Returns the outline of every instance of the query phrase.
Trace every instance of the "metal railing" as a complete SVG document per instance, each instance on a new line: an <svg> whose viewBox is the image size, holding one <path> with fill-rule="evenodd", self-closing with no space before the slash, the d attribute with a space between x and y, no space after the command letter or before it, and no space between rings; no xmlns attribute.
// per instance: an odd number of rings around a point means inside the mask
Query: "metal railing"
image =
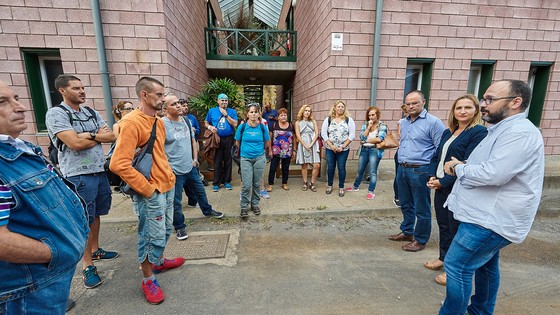
<svg viewBox="0 0 560 315"><path fill-rule="evenodd" d="M212 60L238 60L261 61L296 61L297 34L295 31L277 30L243 29L221 28L205 28L205 38L206 58Z"/></svg>

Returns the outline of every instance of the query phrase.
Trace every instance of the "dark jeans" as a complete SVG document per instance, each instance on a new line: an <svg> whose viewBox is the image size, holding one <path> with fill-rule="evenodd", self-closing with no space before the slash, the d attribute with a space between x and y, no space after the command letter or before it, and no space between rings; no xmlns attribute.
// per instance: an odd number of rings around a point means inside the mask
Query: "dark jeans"
<svg viewBox="0 0 560 315"><path fill-rule="evenodd" d="M208 202L207 196L203 184L197 171L193 167L193 170L187 174L183 175L176 175L176 180L173 207L173 225L176 230L182 228L186 227L184 215L182 211L182 196L183 190L180 188L184 188L188 187L191 192L196 196L198 202L201 210L204 215L210 215L212 212L212 207Z"/></svg>
<svg viewBox="0 0 560 315"><path fill-rule="evenodd" d="M452 189L441 188L436 190L434 194L434 205L436 217L439 229L440 238L439 243L439 260L444 261L446 255L449 248L454 237L457 232L460 222L454 219L453 214L448 208L443 206L447 199Z"/></svg>
<svg viewBox="0 0 560 315"><path fill-rule="evenodd" d="M398 167L397 180L399 188L399 198L403 215L403 221L401 224L401 231L407 235L413 235L416 241L422 244L426 244L429 240L431 231L431 205L430 190L426 184L428 180L428 165L424 165L419 167L414 168L404 167L402 165Z"/></svg>
<svg viewBox="0 0 560 315"><path fill-rule="evenodd" d="M193 206L195 206L198 202L198 200L195 194L190 187L186 186L184 186L184 191L187 197L188 203L188 205ZM198 168L192 168L194 169L190 172L194 172L197 173L200 177L200 173L198 169Z"/></svg>
<svg viewBox="0 0 560 315"><path fill-rule="evenodd" d="M397 176L399 164L398 161L398 149L395 153L394 157L395 169L395 175L393 183L394 197L394 199L399 199L398 195L398 191Z"/></svg>
<svg viewBox="0 0 560 315"><path fill-rule="evenodd" d="M336 153L329 149L325 149L328 169L327 170L327 176L328 186L332 186L334 178L335 167L338 167L339 188L344 188L345 179L346 175L346 163L350 150L346 150L341 152Z"/></svg>
<svg viewBox="0 0 560 315"><path fill-rule="evenodd" d="M234 137L235 136L231 135L226 137L221 137L219 146L216 151L214 162L214 171L213 186L218 186L226 183L230 183L232 179L231 170L232 172L232 162L231 149L234 143Z"/></svg>
<svg viewBox="0 0 560 315"><path fill-rule="evenodd" d="M282 184L287 184L288 180L289 172L289 166L291 161L290 157L285 158L281 158L277 156L273 156L270 163L270 167L268 177L268 182L269 186L274 184L274 179L278 165L281 160L282 178Z"/></svg>

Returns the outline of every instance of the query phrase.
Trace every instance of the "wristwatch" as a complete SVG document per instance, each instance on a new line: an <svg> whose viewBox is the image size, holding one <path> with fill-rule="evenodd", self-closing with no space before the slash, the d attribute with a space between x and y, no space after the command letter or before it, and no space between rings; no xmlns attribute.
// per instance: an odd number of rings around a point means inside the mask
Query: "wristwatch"
<svg viewBox="0 0 560 315"><path fill-rule="evenodd" d="M96 137L96 133L94 132L90 132L89 134L90 136L90 140L95 140Z"/></svg>

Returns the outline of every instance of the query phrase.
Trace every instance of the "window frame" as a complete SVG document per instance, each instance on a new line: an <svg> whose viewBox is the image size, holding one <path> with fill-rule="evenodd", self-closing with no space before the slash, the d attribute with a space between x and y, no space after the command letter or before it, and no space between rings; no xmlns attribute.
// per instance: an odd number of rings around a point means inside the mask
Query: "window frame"
<svg viewBox="0 0 560 315"><path fill-rule="evenodd" d="M39 132L47 132L47 129L45 119L46 113L53 104L50 95L45 64L44 63L45 60L60 60L62 70L62 62L59 49L43 49L21 48L21 54L22 54L25 67L27 80L29 85L30 94L36 126L36 130Z"/></svg>

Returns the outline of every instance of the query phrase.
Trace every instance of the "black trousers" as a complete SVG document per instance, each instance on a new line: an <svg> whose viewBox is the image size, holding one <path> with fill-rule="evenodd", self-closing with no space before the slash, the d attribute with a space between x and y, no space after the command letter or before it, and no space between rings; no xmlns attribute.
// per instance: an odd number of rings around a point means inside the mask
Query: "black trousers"
<svg viewBox="0 0 560 315"><path fill-rule="evenodd" d="M439 260L444 261L445 257L455 235L456 235L460 222L454 219L453 214L448 208L443 206L447 199L451 191L451 188L448 189L443 188L435 190L434 201L434 205L437 223L438 223L440 237L439 244Z"/></svg>
<svg viewBox="0 0 560 315"><path fill-rule="evenodd" d="M288 180L289 172L289 166L291 161L290 157L285 158L281 158L277 156L273 156L270 163L270 167L268 177L268 182L269 186L274 184L274 179L278 165L281 160L282 180L282 184L287 184Z"/></svg>
<svg viewBox="0 0 560 315"><path fill-rule="evenodd" d="M221 137L219 146L216 151L214 162L214 169L213 186L218 186L226 183L230 183L232 179L232 162L231 149L234 143L234 134L226 137Z"/></svg>

